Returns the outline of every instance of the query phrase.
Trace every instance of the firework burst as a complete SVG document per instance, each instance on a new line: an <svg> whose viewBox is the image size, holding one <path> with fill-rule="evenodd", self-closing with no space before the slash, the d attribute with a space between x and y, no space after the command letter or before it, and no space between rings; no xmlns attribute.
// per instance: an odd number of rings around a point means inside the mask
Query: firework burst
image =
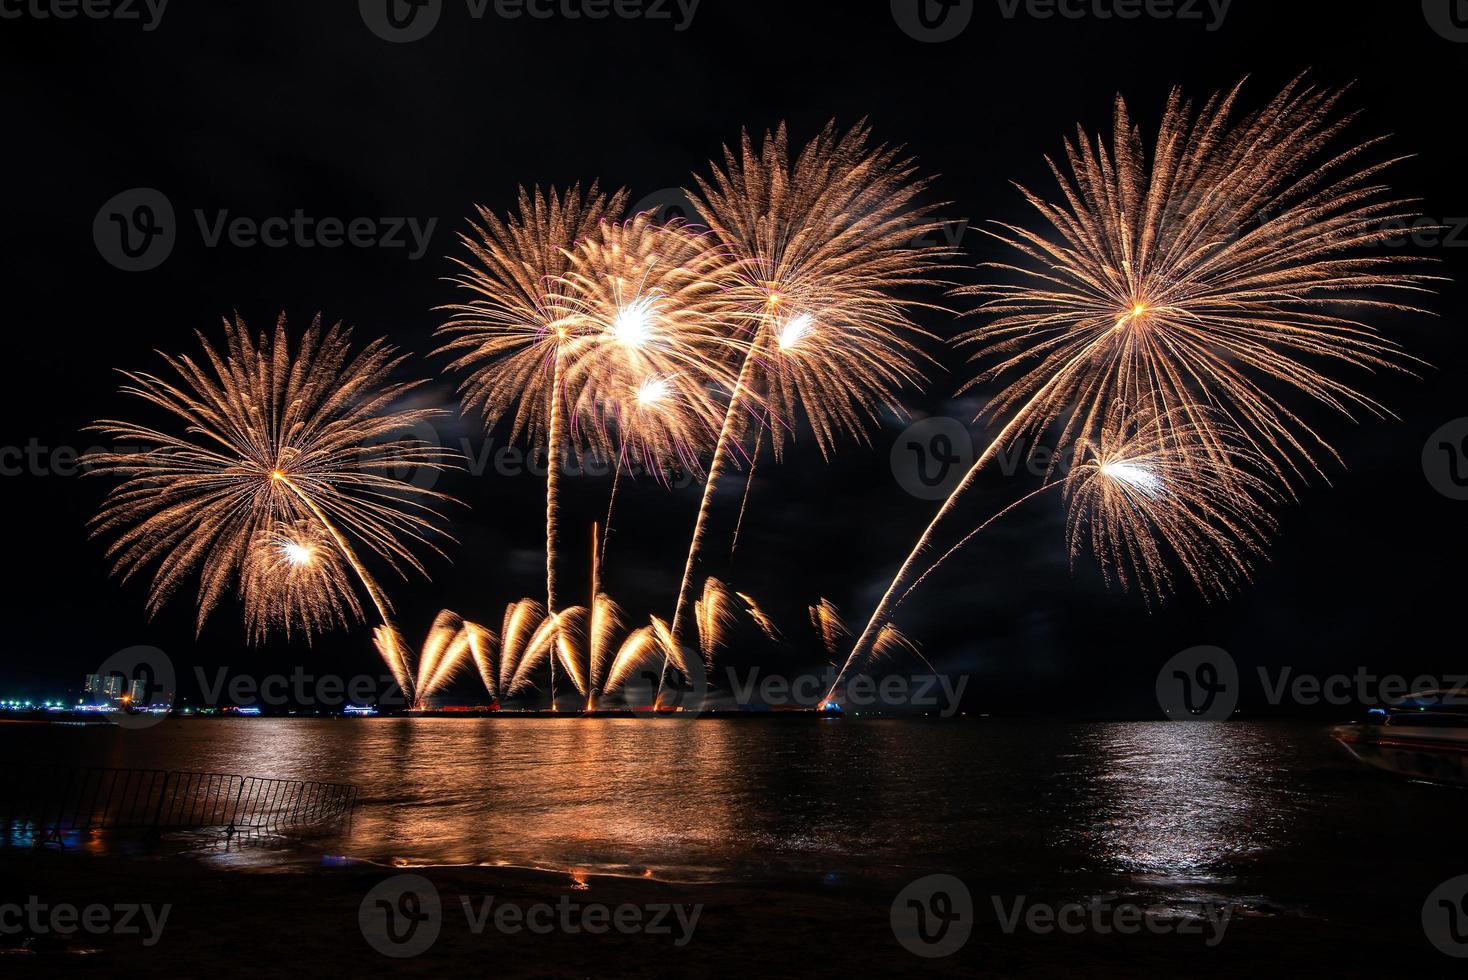
<svg viewBox="0 0 1468 980"><path fill-rule="evenodd" d="M633 460L660 477L673 468L701 473L700 455L714 439L721 411L711 392L732 386L727 365L734 351L726 336L728 315L725 288L731 264L728 250L706 235L697 235L677 223L657 224L646 212L622 223L604 222L571 252L571 268L565 278L567 298L575 311L579 335L585 337L565 375L577 418L592 419L604 431L599 443L616 445L618 468Z"/></svg>
<svg viewBox="0 0 1468 980"><path fill-rule="evenodd" d="M460 389L466 408L482 410L487 430L510 416L512 440L525 436L535 449L545 448L547 463L546 547L547 610L553 615L561 606L557 573L557 534L561 473L566 444L579 459L583 438L597 436L596 426L578 429L567 418L566 378L568 361L589 343L589 328L566 295L564 278L572 266L571 250L578 241L592 234L603 220L616 217L625 209L626 191L605 196L594 182L584 196L578 184L564 193L520 190L517 214L504 218L485 208L478 208L479 219L461 239L471 258L458 261L464 272L454 281L472 295L466 302L446 307L453 317L439 329L448 338L438 352L455 357L448 367L469 372ZM551 658L551 688L554 701L554 662Z"/></svg>
<svg viewBox="0 0 1468 980"><path fill-rule="evenodd" d="M1089 544L1109 582L1127 588L1135 584L1150 601L1162 598L1176 587L1174 568L1180 568L1204 596L1227 594L1250 577L1253 562L1263 555L1268 536L1276 526L1267 506L1279 501L1279 492L1257 474L1265 471L1265 460L1246 445L1235 441L1221 458L1216 450L1221 429L1151 417L1115 417L1102 426L1097 440L1083 448L1083 462L1070 473L1064 484L1069 503L1069 542L1073 561Z"/></svg>
<svg viewBox="0 0 1468 980"><path fill-rule="evenodd" d="M341 560L355 572L386 623L390 603L356 553L359 546L402 574L405 568L425 571L412 546L432 547L441 533L436 505L451 498L412 486L404 474L452 466L453 454L414 435L442 413L396 407L416 385L388 380L404 359L380 339L353 354L349 331L338 325L323 330L319 317L292 350L283 316L272 333L253 337L242 320L225 321L226 345L221 352L200 336L205 361L164 355L172 376L127 372L123 391L163 411L173 427L104 420L91 427L115 444L140 448L87 454L88 469L122 478L92 523L94 535L116 535L108 551L123 579L153 567L147 608L154 614L192 574L198 573L197 629L235 581L246 589L246 607L256 640L268 625L297 625L308 631L351 610L333 570ZM316 560L290 574L266 577L268 569L288 572L304 552L286 544L286 566L269 560L269 550L278 535L296 536L295 544L311 550Z"/></svg>
<svg viewBox="0 0 1468 980"><path fill-rule="evenodd" d="M246 630L255 644L263 643L273 629L280 629L288 640L296 630L304 632L309 642L310 637L361 619L363 611L354 592L350 572L334 540L318 522L301 520L258 529L241 566L239 592L244 609Z"/></svg>
<svg viewBox="0 0 1468 980"><path fill-rule="evenodd" d="M1370 254L1414 215L1408 202L1394 198L1379 177L1395 161L1361 162L1382 140L1337 146L1353 117L1336 112L1342 93L1320 90L1296 80L1257 113L1232 122L1239 88L1213 96L1197 113L1176 89L1171 93L1150 159L1123 100L1117 99L1110 147L1081 137L1065 146L1069 173L1051 161L1064 203L1052 203L1019 188L1049 227L1039 232L1000 223L988 233L1016 252L1016 260L987 264L1016 281L958 290L984 299L985 324L960 338L994 361L973 383L1003 378L1008 383L987 409L995 417L1012 416L1011 439L1060 423L1060 442L1080 450L1107 424L1113 405L1191 426L1205 449L1228 448L1220 425L1240 433L1281 479L1319 469L1318 454L1339 457L1284 401L1293 392L1346 416L1385 414L1380 404L1330 373L1335 369L1401 369L1409 359L1362 317L1387 311L1419 311L1404 298L1425 292L1432 278L1405 271L1411 256Z"/></svg>
<svg viewBox="0 0 1468 980"><path fill-rule="evenodd" d="M987 411L1008 420L925 529L859 637L843 671L863 661L883 624L914 583L936 529L998 451L1028 435L1055 432L1055 446L1074 464L1115 439L1104 430L1116 418L1151 419L1168 428L1168 448L1211 459L1187 462L1224 493L1251 499L1258 486L1232 466L1240 454L1263 463L1270 478L1283 489L1336 453L1286 401L1292 395L1350 417L1385 414L1383 407L1332 372L1401 369L1410 361L1365 318L1385 313L1420 312L1411 301L1429 290L1433 278L1406 271L1407 257L1375 254L1412 211L1380 181L1393 160L1366 162L1381 140L1350 144L1343 139L1353 116L1337 112L1342 95L1295 80L1259 111L1234 122L1239 87L1212 97L1196 112L1177 90L1171 93L1150 159L1122 99L1117 98L1111 146L1080 135L1065 147L1068 171L1051 161L1063 201L1054 204L1020 188L1048 226L1040 232L1000 223L990 233L1016 256L985 266L1015 280L959 290L982 298L987 323L962 338L994 361L974 382L1006 381ZM1136 513L1115 504L1142 491L1093 472L1093 483L1073 485L1072 500L1095 519L1092 536L1104 561L1140 560L1142 584L1161 585L1153 558L1169 549L1186 565L1194 543L1218 544L1183 514L1149 524L1104 525ZM1235 576L1237 559L1226 551L1217 571L1188 568L1190 578L1216 586ZM1252 504L1237 514L1214 513L1226 533L1249 532ZM1170 531L1186 536L1171 547L1149 552L1146 540Z"/></svg>
<svg viewBox="0 0 1468 980"><path fill-rule="evenodd" d="M863 124L843 134L831 123L792 160L784 125L757 142L744 133L738 152L726 148L723 168L715 165L708 180L699 177L695 204L717 238L735 247L740 260L725 295L744 354L714 448L671 627L675 639L682 636L712 499L723 474L742 455L747 415L758 414L778 457L800 413L809 421L820 450L828 455L840 433L861 439L882 408L899 413L898 390L920 379L918 342L925 334L910 318L916 304L902 297L906 289L938 283L934 273L955 256L950 248L923 244L942 231L931 207L919 201L929 186L899 149L872 145L870 130Z"/></svg>

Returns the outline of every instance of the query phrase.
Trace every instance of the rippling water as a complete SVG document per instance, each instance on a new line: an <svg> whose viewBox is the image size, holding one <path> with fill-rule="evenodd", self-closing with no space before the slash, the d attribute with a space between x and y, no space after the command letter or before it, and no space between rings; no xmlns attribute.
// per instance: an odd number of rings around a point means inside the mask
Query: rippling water
<svg viewBox="0 0 1468 980"><path fill-rule="evenodd" d="M790 875L818 880L883 878L937 869L1057 887L1229 895L1287 907L1309 903L1323 887L1368 889L1430 841L1452 841L1466 796L1459 791L1404 782L1367 770L1346 755L1320 726L1156 723L1067 725L791 719L729 720L491 718L487 719L263 720L177 720L146 730L2 726L0 745L10 757L58 763L199 770L358 783L363 797L349 831L282 850L244 848L207 858L236 865L320 860L323 851L374 861L419 864L490 863L701 880Z"/></svg>

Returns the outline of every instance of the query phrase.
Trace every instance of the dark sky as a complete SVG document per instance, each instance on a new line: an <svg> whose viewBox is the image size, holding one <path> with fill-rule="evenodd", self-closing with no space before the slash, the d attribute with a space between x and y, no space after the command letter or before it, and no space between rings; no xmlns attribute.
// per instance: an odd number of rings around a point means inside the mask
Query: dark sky
<svg viewBox="0 0 1468 980"><path fill-rule="evenodd" d="M457 233L473 204L508 209L518 183L599 179L641 196L684 183L741 130L787 121L799 140L827 121L869 118L880 138L910 147L957 218L1025 217L1011 179L1049 190L1043 161L1075 127L1108 127L1113 96L1123 91L1150 134L1170 85L1201 95L1249 74L1246 104L1256 105L1302 69L1324 84L1357 83L1348 103L1363 110L1358 134L1391 133L1394 151L1414 154L1390 179L1436 220L1465 215L1460 101L1468 48L1436 33L1415 1L1365 5L1235 0L1217 31L1196 20L1006 19L997 0L975 1L970 26L954 41L920 44L898 27L887 3L703 0L685 31L670 20L472 19L463 0L447 0L438 28L417 43L389 44L368 31L355 3L264 0L233 6L174 0L152 31L131 20L0 20L0 102L5 120L3 253L6 371L1 445L87 448L86 423L139 411L117 393L116 368L156 368L155 351L194 352L196 329L219 338L219 318L235 310L263 328L283 309L302 327L316 311L403 346L436 402L454 408L453 385L430 354ZM971 675L972 703L982 708L1153 716L1157 666L1182 649L1207 642L1230 649L1243 668L1448 675L1463 664L1456 632L1468 539L1462 507L1436 492L1423 475L1422 446L1439 426L1466 414L1460 287L1445 285L1437 319L1390 317L1381 324L1431 365L1418 380L1363 379L1401 421L1323 422L1348 462L1284 509L1271 561L1237 599L1209 605L1187 595L1152 613L1137 595L1106 591L1092 564L1069 570L1058 501L1032 504L957 560L904 610L900 622L942 668ZM223 606L196 641L188 595L148 622L141 583L119 585L84 526L106 491L103 479L77 479L63 457L0 480L7 516L2 695L58 693L118 648L145 643L164 648L186 674L196 665L353 674L378 670L365 626L306 645L243 646L237 607ZM795 644L775 659L808 664L820 659L804 625L804 607L824 595L859 622L935 505L909 497L894 481L888 455L901 428L895 421L826 465L807 434L786 466L761 468L731 582L764 599ZM488 475L440 484L466 501L447 560L429 563L434 581L390 586L411 640L443 606L496 626L506 600L541 593L541 485L535 478ZM612 592L640 614L669 612L698 496L643 483L624 493L609 571ZM406 248L207 247L194 215L290 216L299 208L311 217L436 220L425 256L414 261ZM136 186L161 190L177 212L178 240L167 261L147 272L114 269L93 244L93 219L111 196ZM607 481L586 479L569 491L565 520L574 568L605 503ZM971 416L977 402L949 400L963 373L962 356L934 349L950 370L908 401L914 412ZM992 477L967 505L956 531L993 512L1030 487L1024 478ZM1430 240L1419 245L1458 277L1466 252ZM972 231L963 242L972 263L996 256L996 246ZM480 436L473 417L444 429L448 443ZM952 318L930 315L923 325L951 336Z"/></svg>

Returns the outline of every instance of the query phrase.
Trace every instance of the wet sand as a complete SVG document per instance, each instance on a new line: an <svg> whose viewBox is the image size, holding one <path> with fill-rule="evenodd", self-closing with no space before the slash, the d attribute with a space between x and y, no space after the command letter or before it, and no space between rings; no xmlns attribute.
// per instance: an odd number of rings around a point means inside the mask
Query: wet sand
<svg viewBox="0 0 1468 980"><path fill-rule="evenodd" d="M1364 908L1359 922L1331 921L1266 908L1236 909L1223 942L1208 947L1205 928L1191 935L1004 932L989 895L1027 895L1030 902L1065 902L1090 894L1084 881L1071 882L1065 892L1038 893L1023 881L970 881L977 913L972 936L960 951L943 959L919 959L896 941L888 918L896 889L877 882L756 882L688 884L489 867L398 869L359 864L270 872L220 870L193 857L144 850L128 856L18 847L0 850L0 905L36 896L46 903L171 906L158 943L145 947L142 936L9 934L0 937L0 975L19 977L72 976L187 977L236 975L590 977L763 975L783 978L817 975L1055 976L1128 977L1183 971L1192 976L1289 975L1284 971L1357 977L1422 949L1421 928L1406 915L1381 920ZM504 933L491 923L476 935L464 906L481 911L486 898L499 905L682 905L686 916L700 906L691 939L679 946L679 920L667 915L668 934ZM365 939L358 915L370 890L401 872L421 874L434 885L444 910L438 938L419 956L395 960L378 953ZM1437 970L1454 964L1429 950L1418 966Z"/></svg>

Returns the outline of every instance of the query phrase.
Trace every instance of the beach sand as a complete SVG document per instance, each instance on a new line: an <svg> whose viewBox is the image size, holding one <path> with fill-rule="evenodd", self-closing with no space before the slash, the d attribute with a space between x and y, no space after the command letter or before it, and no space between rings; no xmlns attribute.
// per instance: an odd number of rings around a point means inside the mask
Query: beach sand
<svg viewBox="0 0 1468 980"><path fill-rule="evenodd" d="M0 975L7 977L74 975L145 977L284 976L708 977L713 976L1052 976L1129 977L1184 971L1191 976L1270 976L1332 968L1335 976L1363 975L1369 963L1399 962L1403 950L1421 950L1423 935L1406 920L1366 928L1262 909L1236 911L1223 942L1209 947L1206 928L1193 935L1004 932L989 896L1026 894L1028 902L1073 901L1077 895L1038 895L1019 881L970 882L977 911L972 935L959 952L941 959L921 959L898 944L889 922L894 889L877 883L744 882L691 884L492 867L387 868L360 864L265 872L222 869L185 855L142 852L126 856L54 849L0 848L0 903L25 903L31 895L48 904L170 907L157 944L145 946L146 919L139 935L40 935L29 929L0 936ZM655 906L681 904L686 918L699 906L691 938L680 945L680 920L666 914L667 934L503 932L490 923L476 934L464 905L477 914L489 898L492 906L636 906L642 916ZM443 909L438 937L419 955L398 960L382 955L365 940L359 916L369 890L400 873L420 874L434 885Z"/></svg>

